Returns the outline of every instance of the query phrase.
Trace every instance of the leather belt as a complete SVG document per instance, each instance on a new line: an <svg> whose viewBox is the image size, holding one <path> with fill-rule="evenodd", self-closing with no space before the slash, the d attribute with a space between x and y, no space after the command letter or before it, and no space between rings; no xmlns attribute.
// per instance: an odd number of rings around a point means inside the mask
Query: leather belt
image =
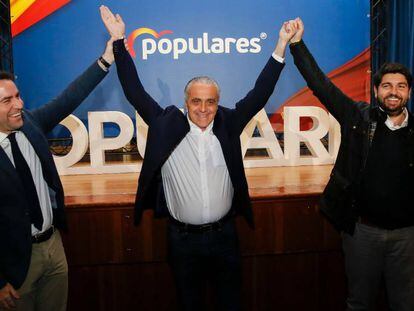
<svg viewBox="0 0 414 311"><path fill-rule="evenodd" d="M381 227L371 222L368 218L364 216L360 216L358 220L359 223L375 228L382 229Z"/></svg>
<svg viewBox="0 0 414 311"><path fill-rule="evenodd" d="M177 227L178 227L180 232L193 233L202 233L212 231L218 231L232 218L231 213L230 213L225 216L219 220L215 222L197 225L185 223L183 223L177 220L170 216L169 219L170 223Z"/></svg>
<svg viewBox="0 0 414 311"><path fill-rule="evenodd" d="M46 241L50 239L55 230L54 226L51 226L50 228L43 232L32 236L32 243L41 243Z"/></svg>

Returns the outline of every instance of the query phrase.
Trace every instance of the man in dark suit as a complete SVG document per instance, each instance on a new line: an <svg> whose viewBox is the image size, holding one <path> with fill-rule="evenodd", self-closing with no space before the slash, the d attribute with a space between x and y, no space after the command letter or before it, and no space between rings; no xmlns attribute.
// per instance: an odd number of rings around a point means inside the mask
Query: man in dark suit
<svg viewBox="0 0 414 311"><path fill-rule="evenodd" d="M67 227L64 210L64 196L62 186L49 147L46 134L71 113L89 94L105 76L110 65L113 61L112 42L108 42L104 53L100 59L96 61L80 76L65 89L62 94L47 104L31 111L24 109L22 98L11 74L0 72L0 248L0 309L64 311L66 307L68 282L67 273L67 263L59 231Z"/></svg>
<svg viewBox="0 0 414 311"><path fill-rule="evenodd" d="M289 25L280 30L278 43L273 54L259 76L253 89L231 109L219 106L219 88L216 82L208 77L197 77L189 81L185 89L185 102L187 113L183 114L176 106L170 106L164 109L145 91L140 81L132 60L124 46L125 25L119 15L114 16L107 7L101 7L102 18L110 34L114 40L114 51L118 74L126 97L149 126L146 149L138 187L135 208L135 223L139 223L144 209L154 209L155 217L168 217L168 257L175 279L179 300L184 310L202 310L205 304L203 300L203 288L207 279L211 280L216 291L219 310L241 310L241 261L234 219L235 214L242 214L253 227L253 217L241 152L240 135L251 118L263 108L273 91L283 66L285 48L291 36Z"/></svg>
<svg viewBox="0 0 414 311"><path fill-rule="evenodd" d="M341 125L341 143L337 159L329 181L323 193L320 208L342 235L342 243L345 256L345 265L348 282L347 310L376 310L376 302L380 284L383 279L386 285L388 302L391 310L414 310L414 211L411 192L414 188L414 119L406 107L411 92L412 76L407 67L397 63L385 63L373 77L375 98L377 105L363 102L356 102L347 96L328 79L319 67L303 41L304 26L300 18L289 22L296 35L292 38L290 47L295 63L308 85L315 95Z"/></svg>

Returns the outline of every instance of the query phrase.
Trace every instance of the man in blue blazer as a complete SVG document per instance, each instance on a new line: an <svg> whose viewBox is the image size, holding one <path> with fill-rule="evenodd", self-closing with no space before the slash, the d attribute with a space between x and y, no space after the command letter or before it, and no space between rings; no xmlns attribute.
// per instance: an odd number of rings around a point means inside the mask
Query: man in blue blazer
<svg viewBox="0 0 414 311"><path fill-rule="evenodd" d="M11 74L0 72L0 249L0 309L35 310L66 310L67 292L68 287L67 264L59 230L67 227L64 209L64 198L63 189L49 147L46 134L77 108L80 104L106 75L109 67L113 61L112 42L109 41L101 58L93 63L90 67L64 90L62 94L47 104L31 111L24 109L22 98Z"/></svg>
<svg viewBox="0 0 414 311"><path fill-rule="evenodd" d="M216 82L208 77L197 77L189 81L185 88L185 102L187 113L183 114L176 106L169 106L164 109L144 90L132 60L124 45L125 25L119 15L114 16L107 7L101 6L102 18L114 42L114 53L119 77L126 97L149 126L146 149L138 187L135 208L135 223L139 223L144 209L153 209L156 217L168 217L168 259L173 271L179 299L183 310L202 310L205 304L203 300L203 288L207 279L211 280L217 295L217 303L220 310L240 310L241 270L241 261L234 219L235 214L242 214L249 224L253 227L253 217L241 152L240 135L251 118L263 108L273 91L283 66L285 49L292 35L289 27L282 26L274 53L259 76L253 89L231 109L219 106L219 88Z"/></svg>

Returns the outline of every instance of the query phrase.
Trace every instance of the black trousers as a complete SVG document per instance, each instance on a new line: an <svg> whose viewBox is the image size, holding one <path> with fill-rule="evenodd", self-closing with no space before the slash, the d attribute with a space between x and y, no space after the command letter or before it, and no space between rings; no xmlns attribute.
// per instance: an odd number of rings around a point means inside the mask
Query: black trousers
<svg viewBox="0 0 414 311"><path fill-rule="evenodd" d="M170 221L168 228L168 260L173 272L180 306L180 310L203 310L205 307L205 290L208 281L211 284L216 298L216 310L241 310L241 260L238 239L234 219L230 219L217 228L203 232L195 232L186 230Z"/></svg>
<svg viewBox="0 0 414 311"><path fill-rule="evenodd" d="M376 310L376 302L381 281L385 280L388 301L390 310L401 311L410 311L414 310L414 226L393 230L389 230L372 227L361 223L357 223L353 237L345 232L343 235L343 248L345 256L345 263L349 292L347 300L347 311Z"/></svg>

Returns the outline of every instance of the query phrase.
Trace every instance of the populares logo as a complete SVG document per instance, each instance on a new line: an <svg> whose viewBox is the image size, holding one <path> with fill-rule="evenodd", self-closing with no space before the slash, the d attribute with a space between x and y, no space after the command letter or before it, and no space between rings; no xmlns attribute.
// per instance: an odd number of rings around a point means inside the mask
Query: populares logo
<svg viewBox="0 0 414 311"><path fill-rule="evenodd" d="M131 33L128 37L128 44L130 53L132 57L136 58L136 53L134 49L134 44L137 37L144 34L149 34L155 38L146 38L142 39L142 59L147 60L150 55L157 53L164 54L172 54L173 59L178 59L182 55L186 53L199 54L208 54L212 53L217 54L228 54L233 52L242 53L259 53L261 50L260 42L268 37L266 33L261 33L260 37L246 38L243 37L239 38L226 37L226 38L217 37L209 38L209 34L205 32L200 37L180 38L160 38L166 35L174 34L172 30L165 30L158 32L149 28L138 28Z"/></svg>

